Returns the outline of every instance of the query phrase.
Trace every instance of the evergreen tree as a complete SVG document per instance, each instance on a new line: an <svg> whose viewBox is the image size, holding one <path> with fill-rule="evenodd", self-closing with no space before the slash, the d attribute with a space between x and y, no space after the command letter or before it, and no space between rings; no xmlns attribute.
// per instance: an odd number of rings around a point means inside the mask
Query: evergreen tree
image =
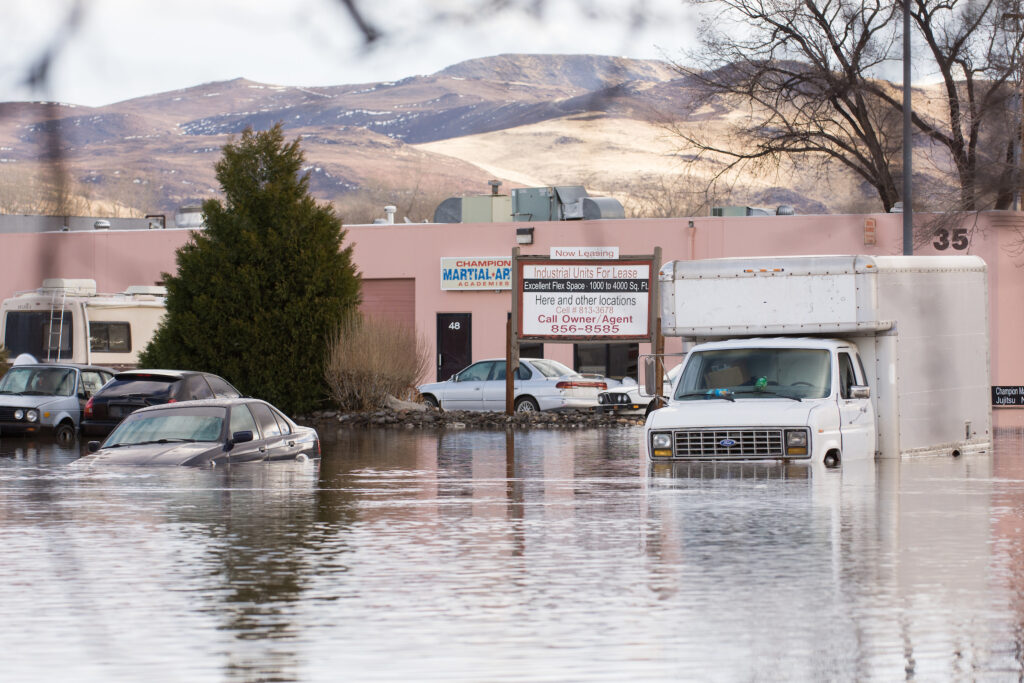
<svg viewBox="0 0 1024 683"><path fill-rule="evenodd" d="M245 394L261 398L292 414L313 410L326 395L324 367L328 341L337 332L344 315L360 302L360 281L351 260L351 246L341 249L344 236L341 221L330 206L318 205L308 190L308 173L300 174L304 159L298 140L286 144L280 123L264 133L245 129L240 140L230 139L214 169L225 200L209 199L202 204L206 227L176 252L177 275L163 274L168 291L166 315L152 342L140 356L140 366L203 370L223 376Z"/></svg>

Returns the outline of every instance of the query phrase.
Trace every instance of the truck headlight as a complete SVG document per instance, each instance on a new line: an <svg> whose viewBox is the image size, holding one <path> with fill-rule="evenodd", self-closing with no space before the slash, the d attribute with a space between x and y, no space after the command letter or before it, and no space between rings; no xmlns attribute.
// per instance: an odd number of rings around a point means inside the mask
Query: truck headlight
<svg viewBox="0 0 1024 683"><path fill-rule="evenodd" d="M660 457L672 457L672 437L671 433L661 432L651 434L651 439L652 455Z"/></svg>
<svg viewBox="0 0 1024 683"><path fill-rule="evenodd" d="M808 434L806 430L801 429L797 430L785 430L786 452L787 455L806 455L808 452Z"/></svg>
<svg viewBox="0 0 1024 683"><path fill-rule="evenodd" d="M28 422L37 422L39 418L39 411L32 409L30 409L25 412L25 417Z"/></svg>

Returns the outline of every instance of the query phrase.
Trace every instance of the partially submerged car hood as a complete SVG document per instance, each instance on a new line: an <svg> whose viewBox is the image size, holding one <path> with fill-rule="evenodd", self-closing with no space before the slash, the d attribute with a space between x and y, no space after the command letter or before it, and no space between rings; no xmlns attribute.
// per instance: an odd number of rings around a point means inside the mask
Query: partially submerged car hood
<svg viewBox="0 0 1024 683"><path fill-rule="evenodd" d="M647 424L653 429L717 427L745 427L763 425L807 425L810 411L821 404L821 400L805 400L799 402L787 399L750 399L736 398L733 403L724 399L699 399L675 402L651 413Z"/></svg>
<svg viewBox="0 0 1024 683"><path fill-rule="evenodd" d="M209 456L196 463L201 465L223 452L221 444L208 442L187 443L149 444L106 448L85 456L74 462L79 465L162 465L171 466L184 465L198 456Z"/></svg>

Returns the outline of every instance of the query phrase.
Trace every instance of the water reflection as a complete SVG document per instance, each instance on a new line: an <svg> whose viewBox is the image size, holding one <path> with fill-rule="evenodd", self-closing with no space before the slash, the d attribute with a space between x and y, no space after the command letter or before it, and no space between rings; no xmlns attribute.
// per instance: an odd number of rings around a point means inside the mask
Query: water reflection
<svg viewBox="0 0 1024 683"><path fill-rule="evenodd" d="M995 454L851 464L834 471L799 465L663 464L642 477L637 456L638 429L621 430L432 433L413 430L345 430L326 436L321 463L281 463L210 470L133 468L83 471L67 466L79 453L50 444L0 440L0 567L0 637L5 641L4 670L14 681L40 677L82 680L452 680L731 679L789 678L846 680L1020 678L1024 613L1024 480L1020 433L998 434Z"/></svg>

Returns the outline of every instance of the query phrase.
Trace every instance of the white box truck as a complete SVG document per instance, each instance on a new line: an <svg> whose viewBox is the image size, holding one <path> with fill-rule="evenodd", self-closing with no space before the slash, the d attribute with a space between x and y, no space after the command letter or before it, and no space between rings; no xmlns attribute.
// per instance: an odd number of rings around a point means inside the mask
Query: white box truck
<svg viewBox="0 0 1024 683"><path fill-rule="evenodd" d="M975 256L849 256L733 258L667 262L658 274L663 334L695 343L686 356L681 374L666 392L667 406L651 413L644 426L643 449L647 461L760 460L806 461L833 466L845 461L930 453L962 454L991 448L991 421L987 281L985 261Z"/></svg>
<svg viewBox="0 0 1024 683"><path fill-rule="evenodd" d="M11 360L26 352L40 361L72 362L123 368L137 365L139 352L150 342L165 312L166 289L161 286L138 285L129 287L123 292L107 294L97 292L96 282L91 279L52 278L44 280L40 289L20 292L0 303L0 344L6 348Z"/></svg>

